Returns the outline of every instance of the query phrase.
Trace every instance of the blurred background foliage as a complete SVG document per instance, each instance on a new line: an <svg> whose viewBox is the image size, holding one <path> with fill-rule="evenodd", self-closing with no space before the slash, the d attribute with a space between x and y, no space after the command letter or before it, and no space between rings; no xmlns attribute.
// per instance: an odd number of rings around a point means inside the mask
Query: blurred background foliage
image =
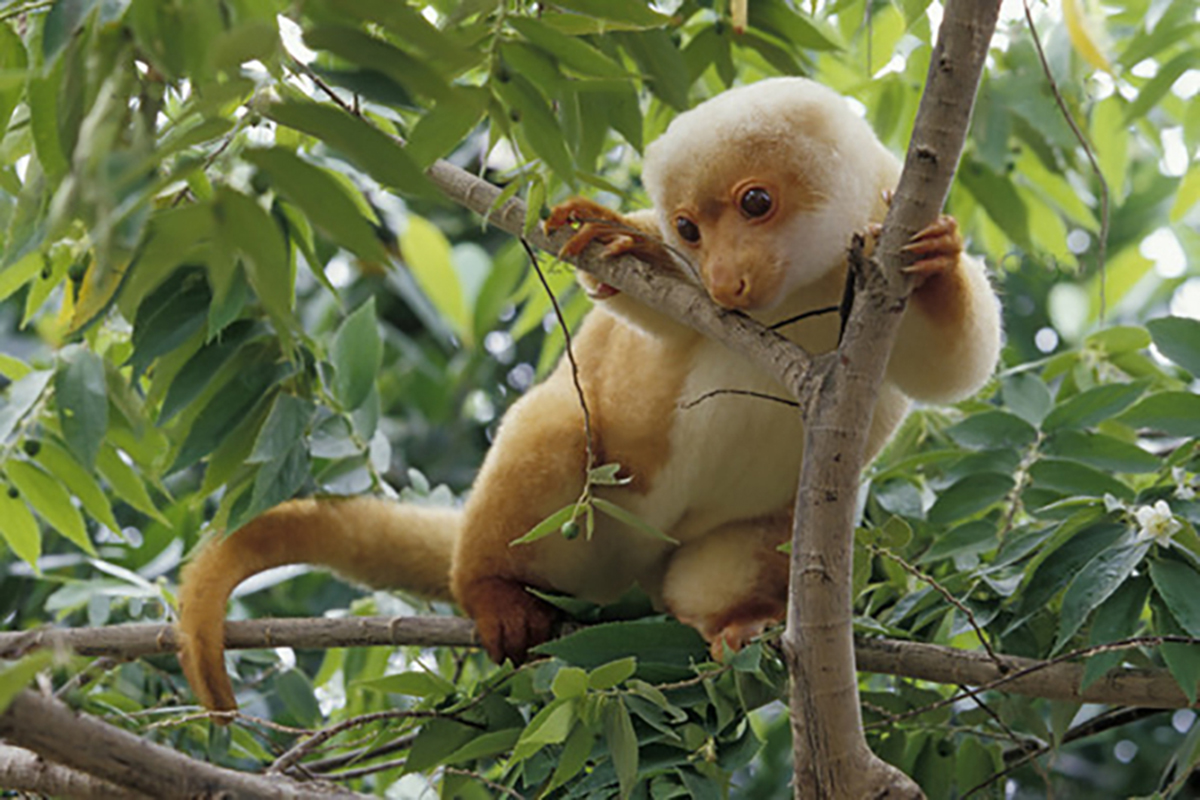
<svg viewBox="0 0 1200 800"><path fill-rule="evenodd" d="M6 629L168 619L179 563L205 529L229 529L296 493L394 492L418 502L453 503L467 489L504 407L555 363L564 341L520 246L433 193L421 169L443 157L526 197L535 211L580 191L627 209L643 206L638 154L678 112L729 87L780 74L813 76L849 97L897 154L905 150L942 8L930 0L665 0L398 2L394 0L9 0L0 4L0 612ZM868 474L855 572L860 632L942 643L1040 657L1142 634L1200 634L1198 462L1200 346L1200 16L1191 0L1032 3L1041 49L1018 2L1005 2L949 211L991 268L1004 299L1007 339L1002 374L976 398L953 409L919 408ZM654 619L602 628L515 675L464 653L376 650L234 654L243 709L288 725L316 726L385 708L443 711L443 719L398 718L333 743L308 769L385 796L490 796L501 784L522 796L788 797L790 734L779 702L780 667L770 647L754 646L723 670L709 664L686 628ZM1193 711L1129 714L1106 727L1106 709L996 695L907 714L952 695L952 687L862 675L871 743L936 796L1112 796L1187 793L1200 738ZM256 725L217 728L184 715L190 698L172 658L97 667L69 693L76 705L194 754L249 768L270 760L295 737ZM233 615L406 612L410 604L303 570L286 570L248 584L234 603ZM1193 701L1200 673L1200 647L1175 644L1091 656L1088 680L1121 663L1168 668ZM567 268L552 265L549 279L572 325L588 309ZM625 618L629 608L580 614Z"/></svg>

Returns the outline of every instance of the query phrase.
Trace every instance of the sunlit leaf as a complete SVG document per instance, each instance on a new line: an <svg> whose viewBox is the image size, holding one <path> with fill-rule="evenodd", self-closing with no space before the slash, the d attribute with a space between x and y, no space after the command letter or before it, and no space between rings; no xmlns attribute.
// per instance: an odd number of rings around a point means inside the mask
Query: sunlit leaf
<svg viewBox="0 0 1200 800"><path fill-rule="evenodd" d="M409 215L406 228L400 237L400 246L405 265L430 300L459 337L466 339L469 335L469 316L461 282L452 262L450 245L444 234L430 222L416 215Z"/></svg>
<svg viewBox="0 0 1200 800"><path fill-rule="evenodd" d="M1099 24L1087 11L1084 0L1064 0L1062 6L1063 19L1071 42L1079 56L1096 69L1111 72L1111 67L1097 32L1100 28Z"/></svg>
<svg viewBox="0 0 1200 800"><path fill-rule="evenodd" d="M2 485L0 489L0 535L15 554L36 570L38 558L41 554L41 534L36 520L16 488L8 485Z"/></svg>

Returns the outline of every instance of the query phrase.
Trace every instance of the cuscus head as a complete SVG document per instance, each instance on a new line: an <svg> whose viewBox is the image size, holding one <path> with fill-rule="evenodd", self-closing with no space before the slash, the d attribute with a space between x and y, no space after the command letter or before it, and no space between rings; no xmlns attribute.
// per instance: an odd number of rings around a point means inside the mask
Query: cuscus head
<svg viewBox="0 0 1200 800"><path fill-rule="evenodd" d="M712 299L724 307L748 311L770 309L799 288L818 279L843 260L853 232L866 226L879 202L881 188L895 179L896 162L840 94L804 78L775 78L725 92L678 116L663 135L647 147L643 178L669 242L696 265Z"/></svg>

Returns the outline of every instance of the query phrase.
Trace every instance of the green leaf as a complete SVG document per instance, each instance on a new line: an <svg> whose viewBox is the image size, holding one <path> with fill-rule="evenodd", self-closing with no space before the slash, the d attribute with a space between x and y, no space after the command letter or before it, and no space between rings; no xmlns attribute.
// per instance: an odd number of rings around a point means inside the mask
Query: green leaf
<svg viewBox="0 0 1200 800"><path fill-rule="evenodd" d="M414 742L404 766L405 773L424 772L442 763L444 759L467 744L479 735L478 729L449 719L433 719L423 725Z"/></svg>
<svg viewBox="0 0 1200 800"><path fill-rule="evenodd" d="M510 542L510 546L531 543L557 532L569 521L575 518L577 507L574 503L562 508L545 518L524 535Z"/></svg>
<svg viewBox="0 0 1200 800"><path fill-rule="evenodd" d="M1200 645L1176 643L1163 643L1159 649L1165 663L1192 706L1197 702L1197 689L1200 684ZM1156 632L1165 635L1185 635L1184 631L1168 609L1160 596L1152 595L1151 600Z"/></svg>
<svg viewBox="0 0 1200 800"><path fill-rule="evenodd" d="M406 150L417 165L427 167L436 160L451 152L478 124L485 114L489 99L488 93L482 89L474 87L455 86L449 96L436 104L431 110L420 118L408 137Z"/></svg>
<svg viewBox="0 0 1200 800"><path fill-rule="evenodd" d="M748 21L751 26L775 35L788 42L803 48L821 51L841 50L841 46L835 39L835 34L822 29L806 14L791 7L782 0L755 0L749 7Z"/></svg>
<svg viewBox="0 0 1200 800"><path fill-rule="evenodd" d="M589 685L588 675L585 670L575 667L568 666L560 669L556 674L551 688L555 698L566 699L583 696L587 692Z"/></svg>
<svg viewBox="0 0 1200 800"><path fill-rule="evenodd" d="M548 744L557 744L564 741L574 726L578 701L577 698L561 698L550 702L530 720L529 724L522 733L519 740L513 749L512 760L519 761L527 759Z"/></svg>
<svg viewBox="0 0 1200 800"><path fill-rule="evenodd" d="M41 553L41 537L38 525L33 515L21 497L13 497L8 486L0 486L0 534L14 553L38 572L37 561Z"/></svg>
<svg viewBox="0 0 1200 800"><path fill-rule="evenodd" d="M47 262L43 253L39 250L35 250L26 254L18 260L0 270L0 301L4 300L41 273Z"/></svg>
<svg viewBox="0 0 1200 800"><path fill-rule="evenodd" d="M177 270L152 292L147 295L138 306L133 326L132 341L133 350L127 362L133 369L136 376L142 374L155 359L176 349L204 327L207 322L212 293L203 271L192 267L186 267Z"/></svg>
<svg viewBox="0 0 1200 800"><path fill-rule="evenodd" d="M26 655L15 662L0 669L0 713L6 710L18 693L33 683L36 676L39 672L52 666L56 656L55 652L50 649L44 649Z"/></svg>
<svg viewBox="0 0 1200 800"><path fill-rule="evenodd" d="M276 397L266 421L257 436L250 456L246 459L247 463L264 463L280 457L297 445L303 443L308 424L313 415L315 408L312 402L281 391Z"/></svg>
<svg viewBox="0 0 1200 800"><path fill-rule="evenodd" d="M306 31L304 35L305 42L310 48L327 50L350 62L385 75L414 93L437 100L444 98L449 95L449 86L439 73L424 61L412 56L381 38L376 37L356 28L339 25L324 25Z"/></svg>
<svg viewBox="0 0 1200 800"><path fill-rule="evenodd" d="M1158 458L1138 446L1101 433L1069 430L1062 430L1053 434L1044 445L1044 452L1109 472L1132 473L1154 472L1162 465Z"/></svg>
<svg viewBox="0 0 1200 800"><path fill-rule="evenodd" d="M158 424L162 425L199 397L221 370L242 348L251 339L265 333L265 327L248 320L233 322L223 330L218 337L206 344L189 359L173 378L160 408Z"/></svg>
<svg viewBox="0 0 1200 800"><path fill-rule="evenodd" d="M334 335L330 355L335 369L334 392L346 410L354 410L363 404L374 386L382 361L382 341L379 334L374 298L371 297L345 319Z"/></svg>
<svg viewBox="0 0 1200 800"><path fill-rule="evenodd" d="M602 713L605 737L618 779L621 798L627 798L631 793L637 780L639 753L637 739L628 710L620 697L605 698Z"/></svg>
<svg viewBox="0 0 1200 800"><path fill-rule="evenodd" d="M106 480L117 496L139 511L170 527L171 523L155 506L142 480L132 468L123 461L120 455L112 445L106 443L101 449L97 457L96 466L102 477Z"/></svg>
<svg viewBox="0 0 1200 800"><path fill-rule="evenodd" d="M86 511L97 521L113 532L120 531L120 526L113 514L112 507L92 471L83 467L67 450L52 440L43 439L36 459L78 499Z"/></svg>
<svg viewBox="0 0 1200 800"><path fill-rule="evenodd" d="M568 36L531 17L514 17L509 19L512 26L535 46L554 56L562 65L582 75L605 78L610 77L622 77L627 74L622 66L600 51L580 38Z"/></svg>
<svg viewBox="0 0 1200 800"><path fill-rule="evenodd" d="M245 255L247 276L259 299L275 321L278 332L283 336L288 333L293 301L293 272L286 243L276 221L253 198L222 186L217 192L213 211L219 235Z"/></svg>
<svg viewBox="0 0 1200 800"><path fill-rule="evenodd" d="M15 74L23 72L28 65L28 57L23 40L13 29L8 21L0 23L0 74ZM21 97L24 81L18 81L11 84L0 85L0 131L7 130L12 113Z"/></svg>
<svg viewBox="0 0 1200 800"><path fill-rule="evenodd" d="M1006 176L997 175L980 162L965 161L957 175L959 184L968 191L996 224L1010 239L1028 252L1036 251L1030 235L1028 209L1014 185Z"/></svg>
<svg viewBox="0 0 1200 800"><path fill-rule="evenodd" d="M1200 637L1200 596L1197 592L1197 587L1200 583L1200 575L1191 565L1172 559L1163 559L1150 561L1150 572L1155 588L1174 618L1183 628L1189 636Z"/></svg>
<svg viewBox="0 0 1200 800"><path fill-rule="evenodd" d="M541 159L563 180L569 183L574 180L574 164L563 136L562 126L541 94L533 84L520 74L509 74L494 80L489 84L510 112L517 116L521 130L533 151L532 155Z"/></svg>
<svg viewBox="0 0 1200 800"><path fill-rule="evenodd" d="M63 61L59 59L46 74L30 79L27 89L26 100L30 109L30 126L37 158L43 171L53 184L57 183L69 170L69 161L61 142L58 112L59 99L63 89Z"/></svg>
<svg viewBox="0 0 1200 800"><path fill-rule="evenodd" d="M1000 747L996 745L985 745L976 737L964 737L957 746L954 755L955 782L958 790L957 796L962 797L976 787L983 786L1005 767Z"/></svg>
<svg viewBox="0 0 1200 800"><path fill-rule="evenodd" d="M1102 351L1109 356L1141 350L1150 345L1151 337L1147 330L1139 326L1123 325L1117 325L1102 330L1090 335L1085 339L1084 346Z"/></svg>
<svg viewBox="0 0 1200 800"><path fill-rule="evenodd" d="M637 657L630 656L609 663L596 668L588 676L588 687L593 690L601 691L615 687L629 678L635 673L637 665Z"/></svg>
<svg viewBox="0 0 1200 800"><path fill-rule="evenodd" d="M325 170L304 160L285 148L277 147L269 149L253 149L245 151L243 157L269 174L273 186L277 187L284 196L303 211L307 219L334 242L368 261L386 263L389 257L370 222L364 216L344 185Z"/></svg>
<svg viewBox="0 0 1200 800"><path fill-rule="evenodd" d="M277 675L272 684L274 692L283 702L284 706L294 719L306 727L315 727L322 717L320 708L315 696L313 688L306 675L295 669L287 669Z"/></svg>
<svg viewBox="0 0 1200 800"><path fill-rule="evenodd" d="M67 445L84 466L92 467L108 426L108 401L104 361L99 355L81 345L71 345L60 351L58 368L55 375L55 396L62 433Z"/></svg>
<svg viewBox="0 0 1200 800"><path fill-rule="evenodd" d="M0 443L5 442L38 401L55 373L50 370L40 370L29 373L9 387L9 395L7 403L0 407Z"/></svg>
<svg viewBox="0 0 1200 800"><path fill-rule="evenodd" d="M1200 437L1200 395L1182 391L1169 391L1150 395L1119 416L1118 421L1131 426L1149 428L1172 436L1189 437Z"/></svg>
<svg viewBox="0 0 1200 800"><path fill-rule="evenodd" d="M994 473L982 473L968 476L958 481L940 493L927 515L930 524L941 527L964 519L979 513L1005 497L1015 484L1011 476Z"/></svg>
<svg viewBox="0 0 1200 800"><path fill-rule="evenodd" d="M1166 96L1179 77L1189 70L1200 68L1200 48L1192 48L1181 53L1159 67L1154 77L1141 87L1135 100L1126 107L1124 118L1126 123L1143 117Z"/></svg>
<svg viewBox="0 0 1200 800"><path fill-rule="evenodd" d="M594 497L591 502L597 510L633 528L654 538L678 546L679 542L635 514L607 500Z"/></svg>
<svg viewBox="0 0 1200 800"><path fill-rule="evenodd" d="M961 446L980 449L1024 448L1037 439L1037 431L1031 424L1020 416L1002 411L986 411L971 416L946 430L946 434Z"/></svg>
<svg viewBox="0 0 1200 800"><path fill-rule="evenodd" d="M269 390L277 383L292 372L292 366L284 362L260 367L256 370L239 372L209 400L192 425L168 472L172 473L189 466L212 452L258 404L268 398Z"/></svg>
<svg viewBox="0 0 1200 800"><path fill-rule="evenodd" d="M926 564L942 559L987 552L997 547L999 543L998 533L995 523L987 520L978 520L954 528L948 532L935 538L931 547L921 557L918 563Z"/></svg>
<svg viewBox="0 0 1200 800"><path fill-rule="evenodd" d="M662 666L679 667L684 678L690 673L690 666L693 661L707 660L708 647L695 629L672 620L654 619L642 619L633 621L596 624L534 648L536 653L558 657L571 664L588 669L593 669L617 659L635 655L638 660L638 674L643 675Z"/></svg>
<svg viewBox="0 0 1200 800"><path fill-rule="evenodd" d="M396 140L361 119L335 107L300 101L287 101L268 105L262 110L264 115L285 126L304 132L321 140L331 147L345 154L350 160L385 186L416 195L431 197L438 196L422 171Z"/></svg>
<svg viewBox="0 0 1200 800"><path fill-rule="evenodd" d="M1182 317L1164 317L1147 322L1147 326L1156 346L1162 354L1195 376L1200 376L1200 320Z"/></svg>
<svg viewBox="0 0 1200 800"><path fill-rule="evenodd" d="M353 685L376 691L426 698L432 697L440 699L449 696L455 692L454 684L437 674L421 671L411 671L363 681L355 681Z"/></svg>
<svg viewBox="0 0 1200 800"><path fill-rule="evenodd" d="M690 85L687 64L680 50L665 30L658 29L646 31L614 34L616 40L636 62L645 76L654 94L676 110L683 111L689 107L688 97Z"/></svg>
<svg viewBox="0 0 1200 800"><path fill-rule="evenodd" d="M425 294L459 337L469 341L470 331L470 318L460 278L452 262L450 243L439 229L424 218L410 214L404 231L400 237L400 247L405 264Z"/></svg>
<svg viewBox="0 0 1200 800"><path fill-rule="evenodd" d="M557 0L555 6L572 10L586 17L591 17L623 23L638 27L655 27L667 25L672 20L669 16L654 10L639 0Z"/></svg>
<svg viewBox="0 0 1200 800"><path fill-rule="evenodd" d="M1043 431L1052 431L1064 428L1087 428L1112 418L1133 404L1146 390L1146 384L1140 382L1105 384L1089 389L1074 396L1054 408L1045 419L1042 425Z"/></svg>
<svg viewBox="0 0 1200 800"><path fill-rule="evenodd" d="M1088 645L1095 646L1121 640L1134 635L1137 631L1150 589L1150 582L1143 577L1136 577L1126 581L1106 600L1096 610L1089 634ZM1088 658L1080 686L1081 690L1102 677L1108 670L1125 660L1125 653L1118 651L1097 654Z"/></svg>
<svg viewBox="0 0 1200 800"><path fill-rule="evenodd" d="M1080 463L1059 459L1042 458L1033 464L1029 471L1035 486L1047 488L1073 495L1102 497L1107 493L1127 501L1132 501L1136 493L1128 485L1106 473Z"/></svg>
<svg viewBox="0 0 1200 800"><path fill-rule="evenodd" d="M11 460L5 464L5 470L11 482L20 491L24 498L43 519L60 534L69 539L90 555L97 554L87 534L85 523L78 509L72 504L69 493L54 477L38 466L25 461Z"/></svg>
<svg viewBox="0 0 1200 800"><path fill-rule="evenodd" d="M1058 636L1051 653L1059 651L1074 635L1091 612L1115 592L1129 577L1151 547L1149 542L1134 542L1117 545L1104 550L1088 562L1069 583L1063 597Z"/></svg>
<svg viewBox="0 0 1200 800"><path fill-rule="evenodd" d="M309 456L306 443L302 440L296 442L287 450L261 466L255 477L255 481L249 504L240 508L239 512L231 518L230 527L238 528L265 510L294 497L303 485L309 474Z"/></svg>
<svg viewBox="0 0 1200 800"><path fill-rule="evenodd" d="M549 785L546 789L547 795L555 789L561 786L581 772L585 766L594 746L595 737L591 729L586 725L580 723L576 725L568 736L558 757Z"/></svg>
<svg viewBox="0 0 1200 800"><path fill-rule="evenodd" d="M451 765L496 757L512 749L521 736L523 729L516 727L487 732L476 736L468 743L452 753L443 760L444 764Z"/></svg>
<svg viewBox="0 0 1200 800"><path fill-rule="evenodd" d="M1069 582L1083 566L1099 554L1114 545L1128 530L1127 525L1101 522L1071 531L1065 522L1059 531L1066 529L1066 538L1060 538L1058 532L1038 554L1038 559L1026 569L1026 577L1023 582L1024 589L1019 598L1019 618L1041 611L1051 598Z"/></svg>

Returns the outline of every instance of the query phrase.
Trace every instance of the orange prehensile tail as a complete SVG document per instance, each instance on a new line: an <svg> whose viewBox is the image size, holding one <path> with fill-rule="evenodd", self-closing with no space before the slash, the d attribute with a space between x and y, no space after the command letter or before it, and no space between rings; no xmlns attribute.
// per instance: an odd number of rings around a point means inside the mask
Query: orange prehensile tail
<svg viewBox="0 0 1200 800"><path fill-rule="evenodd" d="M449 572L452 553L461 523L461 513L454 509L414 506L376 498L330 499L290 501L267 512L230 536L207 542L184 570L180 596L179 661L198 699L209 709L227 711L236 709L236 700L224 664L225 612L230 593L244 580L270 568L303 562L329 567L351 580L376 588L402 588L433 599L450 599Z"/></svg>

